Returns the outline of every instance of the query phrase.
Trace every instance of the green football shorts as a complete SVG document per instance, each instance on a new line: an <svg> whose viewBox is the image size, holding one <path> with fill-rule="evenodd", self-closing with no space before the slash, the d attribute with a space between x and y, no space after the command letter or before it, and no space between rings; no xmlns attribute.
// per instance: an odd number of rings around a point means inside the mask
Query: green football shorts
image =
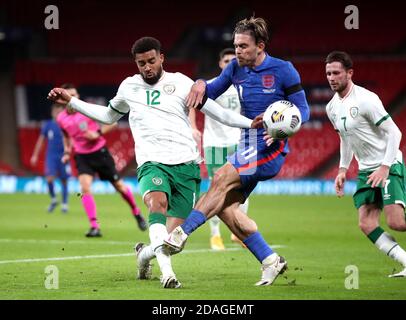
<svg viewBox="0 0 406 320"><path fill-rule="evenodd" d="M194 162L190 162L177 165L167 165L155 162L147 162L137 169L138 181L143 199L148 192L157 191L166 192L168 199L168 209L167 216L186 219L193 208L196 202L200 192L200 167Z"/></svg>
<svg viewBox="0 0 406 320"><path fill-rule="evenodd" d="M405 209L406 199L406 187L405 174L406 170L403 163L397 163L391 166L388 178L384 186L382 187L371 188L371 185L366 184L368 177L373 171L359 171L358 176L357 190L353 196L355 206L358 210L362 205L376 203L381 209L385 206L391 204L401 204Z"/></svg>
<svg viewBox="0 0 406 320"><path fill-rule="evenodd" d="M227 156L232 154L236 152L237 148L237 145L231 145L233 146L223 147L206 147L204 148L205 160L206 167L208 172L208 177L213 178L215 172L227 162Z"/></svg>

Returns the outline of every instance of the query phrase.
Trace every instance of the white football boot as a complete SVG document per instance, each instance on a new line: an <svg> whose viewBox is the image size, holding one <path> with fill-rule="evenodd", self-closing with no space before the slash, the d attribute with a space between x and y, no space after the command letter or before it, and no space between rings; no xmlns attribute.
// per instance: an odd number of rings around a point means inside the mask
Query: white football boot
<svg viewBox="0 0 406 320"><path fill-rule="evenodd" d="M152 267L150 263L150 260L146 259L142 254L142 250L147 246L143 243L137 243L134 248L136 254L137 260L138 271L137 275L137 279L144 280L146 280L151 279L152 271Z"/></svg>
<svg viewBox="0 0 406 320"><path fill-rule="evenodd" d="M188 237L188 235L182 230L181 226L177 226L172 232L168 234L168 238L164 240L164 246L166 246L173 249L178 252L180 252L183 248L185 244Z"/></svg>
<svg viewBox="0 0 406 320"><path fill-rule="evenodd" d="M181 288L182 286L180 282L177 279L175 275L170 275L166 276L161 276L161 277L160 281L163 287L163 288L176 289Z"/></svg>
<svg viewBox="0 0 406 320"><path fill-rule="evenodd" d="M401 272L389 275L388 277L393 278L402 277L406 277L406 266Z"/></svg>
<svg viewBox="0 0 406 320"><path fill-rule="evenodd" d="M261 268L262 272L262 276L260 281L259 281L254 285L259 286L267 286L272 284L281 273L282 275L287 268L287 262L283 257L279 256L277 256L275 261L273 263L269 264L263 264Z"/></svg>

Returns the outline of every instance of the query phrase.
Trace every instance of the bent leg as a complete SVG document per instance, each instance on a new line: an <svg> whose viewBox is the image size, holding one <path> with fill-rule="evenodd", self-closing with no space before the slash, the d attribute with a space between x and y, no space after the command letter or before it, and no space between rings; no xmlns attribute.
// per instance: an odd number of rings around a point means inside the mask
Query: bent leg
<svg viewBox="0 0 406 320"><path fill-rule="evenodd" d="M401 231L406 231L405 209L404 208L401 204L391 204L389 205L385 205L384 208L384 212L386 217L386 221L388 225L392 230Z"/></svg>
<svg viewBox="0 0 406 320"><path fill-rule="evenodd" d="M137 251L138 269L139 267L138 279L149 279L149 271L151 267L150 260L155 256L159 265L162 275L161 282L164 288L176 288L180 287L180 283L176 278L175 274L172 268L170 254L163 246L163 239L168 236L167 226L167 219L166 215L168 207L168 200L165 192L158 191L154 191L144 195L144 201L150 213L149 218L150 227L149 228L150 246L145 246L140 248L141 250ZM169 221L173 224L173 219Z"/></svg>
<svg viewBox="0 0 406 320"><path fill-rule="evenodd" d="M262 236L258 230L255 221L248 217L239 207L240 202L242 202L242 194L234 190L227 195L226 203L232 203L221 212L220 217L235 235L239 237L250 251L262 265L262 275L261 280L256 283L257 286L271 285L279 275L283 273L287 268L287 263L285 259L274 252Z"/></svg>
<svg viewBox="0 0 406 320"><path fill-rule="evenodd" d="M219 169L215 174L208 191L204 196L200 198L195 207L185 221L181 226L183 232L187 235L191 234L195 230L203 224L211 217L222 211L223 208L229 206L226 202L227 193L231 190L241 186L240 178L237 170L229 163L227 163ZM184 236L181 237L186 239Z"/></svg>
<svg viewBox="0 0 406 320"><path fill-rule="evenodd" d="M215 174L212 181L209 189L205 196L200 199L196 204L195 209L205 214L206 217L209 218L217 214L224 206L227 194L230 190L235 189L241 186L240 177L237 171L230 163L227 163L219 169Z"/></svg>
<svg viewBox="0 0 406 320"><path fill-rule="evenodd" d="M393 236L383 230L379 225L379 217L381 210L377 205L373 204L367 204L369 205L364 205L359 208L359 225L361 229L375 245L378 249L396 261L400 263L406 268L406 253L399 245L396 241Z"/></svg>

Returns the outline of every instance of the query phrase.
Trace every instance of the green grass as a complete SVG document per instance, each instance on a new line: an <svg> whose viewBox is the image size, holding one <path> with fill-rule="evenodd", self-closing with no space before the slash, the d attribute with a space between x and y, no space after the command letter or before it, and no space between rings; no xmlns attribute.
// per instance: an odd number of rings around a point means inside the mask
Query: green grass
<svg viewBox="0 0 406 320"><path fill-rule="evenodd" d="M31 259L132 253L133 244L138 241L148 242L148 233L139 231L126 205L118 195L96 196L103 237L99 239L88 239L83 236L89 227L79 199L71 196L69 214L63 216L58 207L52 215L45 212L48 202L47 195L17 195L0 195L0 299L149 299L154 300L171 299L231 299L235 300L290 299L406 299L406 279L390 279L386 276L395 269L400 271L400 266L375 248L357 228L357 215L350 197L345 198L308 196L255 196L251 197L249 214L255 219L265 239L272 244L285 246L276 250L289 261L289 270L270 287L257 287L253 285L260 277L260 265L249 252L230 242L230 232L222 225L222 230L226 246L235 250L220 252L192 252L196 249L208 249L209 237L208 224L202 227L189 239L184 253L172 257L174 269L183 286L180 290L162 289L158 280L159 270L155 261L152 281L140 281L135 279L136 267L134 256L107 257L102 258L10 263L1 262L7 260ZM56 265L59 271L59 290L47 290L44 285L45 268L50 265ZM347 275L344 268L349 265L356 265L359 271L359 289L345 290L344 282ZM406 234L391 231L401 245L406 248Z"/></svg>

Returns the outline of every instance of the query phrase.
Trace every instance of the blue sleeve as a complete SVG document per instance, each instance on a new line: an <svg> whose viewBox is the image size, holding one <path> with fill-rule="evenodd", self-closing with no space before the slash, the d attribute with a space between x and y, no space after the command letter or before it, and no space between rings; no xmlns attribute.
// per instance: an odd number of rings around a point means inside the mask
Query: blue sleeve
<svg viewBox="0 0 406 320"><path fill-rule="evenodd" d="M310 110L306 97L304 90L299 91L288 96L288 100L297 106L300 111L302 119L302 123L304 123L308 121L310 117Z"/></svg>
<svg viewBox="0 0 406 320"><path fill-rule="evenodd" d="M284 85L284 89L286 93L286 96L288 100L296 105L300 111L302 119L302 124L308 121L310 117L310 109L307 101L305 92L301 86L301 81L299 73L289 61L287 64L287 72L285 72Z"/></svg>
<svg viewBox="0 0 406 320"><path fill-rule="evenodd" d="M47 137L48 125L48 121L46 122L42 125L40 135L45 136L43 137Z"/></svg>
<svg viewBox="0 0 406 320"><path fill-rule="evenodd" d="M235 65L237 63L235 59L222 71L222 72L218 77L211 82L207 84L206 91L207 95L209 98L214 100L227 90L232 84L232 75L234 67L234 63Z"/></svg>

